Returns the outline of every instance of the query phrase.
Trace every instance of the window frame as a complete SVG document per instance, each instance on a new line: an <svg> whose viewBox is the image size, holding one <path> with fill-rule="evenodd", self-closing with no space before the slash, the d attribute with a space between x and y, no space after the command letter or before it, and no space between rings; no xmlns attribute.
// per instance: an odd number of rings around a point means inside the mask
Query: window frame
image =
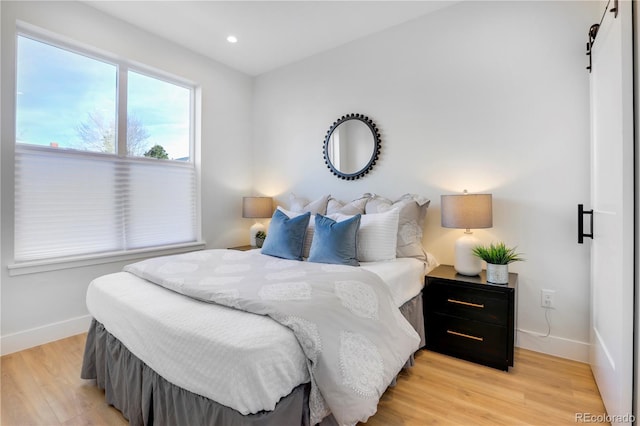
<svg viewBox="0 0 640 426"><path fill-rule="evenodd" d="M115 66L116 70L116 116L116 153L108 153L67 148L60 149L67 155L88 156L107 156L114 157L114 161L123 160L129 161L181 163L193 168L195 179L195 230L196 240L192 242L180 243L101 253L89 253L73 256L34 260L16 261L14 252L14 262L8 266L10 276L64 269L123 261L158 255L186 252L205 248L206 244L202 239L201 189L201 166L196 156L199 151L196 146L197 84L188 80L171 74L121 57L33 26L29 24L17 21L14 41L16 61L15 65L14 96L17 92L18 66L18 41L21 36L57 48L92 59ZM130 71L189 90L189 161L172 159L162 160L140 156L127 156L128 76ZM46 146L18 143L16 139L18 100L16 95L14 101L14 133L13 146L15 150L19 145L25 148L54 152ZM14 204L14 216L16 212ZM15 181L13 187L15 192Z"/></svg>

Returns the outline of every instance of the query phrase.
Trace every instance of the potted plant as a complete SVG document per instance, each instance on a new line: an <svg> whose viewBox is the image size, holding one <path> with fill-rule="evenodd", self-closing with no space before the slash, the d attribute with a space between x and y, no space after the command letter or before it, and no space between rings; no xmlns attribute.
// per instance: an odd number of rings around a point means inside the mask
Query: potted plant
<svg viewBox="0 0 640 426"><path fill-rule="evenodd" d="M256 247L261 248L266 238L266 233L263 231L258 231L255 236L256 243Z"/></svg>
<svg viewBox="0 0 640 426"><path fill-rule="evenodd" d="M516 253L516 247L510 248L506 246L502 241L496 244L492 243L488 246L476 246L473 250L473 254L483 260L487 263L487 270L486 274L488 282L499 284L507 284L509 279L508 274L508 264L513 262L525 260L520 253Z"/></svg>

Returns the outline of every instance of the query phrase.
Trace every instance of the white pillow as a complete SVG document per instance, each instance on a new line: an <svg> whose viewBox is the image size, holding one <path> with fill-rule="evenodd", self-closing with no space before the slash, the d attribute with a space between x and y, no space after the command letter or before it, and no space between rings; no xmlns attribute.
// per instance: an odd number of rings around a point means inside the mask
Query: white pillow
<svg viewBox="0 0 640 426"><path fill-rule="evenodd" d="M399 216L399 209L393 209L386 212L380 213L362 215L359 230L357 236L357 257L360 262L370 262L391 260L396 258L396 251ZM353 217L348 215L335 214L337 222Z"/></svg>
<svg viewBox="0 0 640 426"><path fill-rule="evenodd" d="M327 215L336 214L352 215L361 214L365 214L365 207L367 202L369 198L364 196L360 198L347 203L338 200L330 196L328 200L327 207L326 211Z"/></svg>
<svg viewBox="0 0 640 426"><path fill-rule="evenodd" d="M290 211L302 213L309 212L313 215L318 214L326 215L327 206L330 195L326 195L316 200L310 202L306 199L301 197L297 197L294 193L290 193L289 200L289 205Z"/></svg>
<svg viewBox="0 0 640 426"><path fill-rule="evenodd" d="M383 197L373 194L364 194L370 198L365 207L366 214L385 212L396 208L400 214L398 227L396 256L400 258L403 257L413 257L426 261L426 253L422 245L424 220L430 202L427 198L414 194L405 194L401 198L394 202Z"/></svg>
<svg viewBox="0 0 640 426"><path fill-rule="evenodd" d="M315 229L315 216L313 213L310 218L308 226L305 235L304 243L303 248L303 258L308 258L309 256L310 250ZM303 213L293 212L285 209L278 205L277 209L281 211L285 214L290 218L297 217Z"/></svg>

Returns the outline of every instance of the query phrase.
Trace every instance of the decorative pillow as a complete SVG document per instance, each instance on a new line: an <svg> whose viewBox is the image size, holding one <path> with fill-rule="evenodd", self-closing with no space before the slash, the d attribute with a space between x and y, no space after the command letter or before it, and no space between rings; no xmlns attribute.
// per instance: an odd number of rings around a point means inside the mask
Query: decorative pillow
<svg viewBox="0 0 640 426"><path fill-rule="evenodd" d="M360 266L357 257L357 233L360 225L361 215L356 215L349 219L339 222L319 214L315 218L315 232L308 260L311 262L337 264L356 266Z"/></svg>
<svg viewBox="0 0 640 426"><path fill-rule="evenodd" d="M315 226L315 215L311 215L307 228L304 240L303 255L304 258L308 258L309 256L311 246L314 234ZM299 215L300 213L293 212L285 209L280 206L276 207L290 218L293 218Z"/></svg>
<svg viewBox="0 0 640 426"><path fill-rule="evenodd" d="M335 214L337 213L345 215L365 214L365 206L369 198L364 196L346 204L332 197L329 197L326 212L327 215Z"/></svg>
<svg viewBox="0 0 640 426"><path fill-rule="evenodd" d="M401 198L394 202L374 194L365 194L371 197L366 205L366 213L379 213L395 209L399 210L399 219L397 239L396 257L413 257L426 261L426 254L422 246L423 227L427 209L430 203L430 199L413 194L405 194Z"/></svg>
<svg viewBox="0 0 640 426"><path fill-rule="evenodd" d="M397 235L398 231L399 215L399 209L392 209L383 213L366 214L361 217L360 226L357 237L357 250L358 260L362 262L370 262L391 260L396 258ZM336 219L340 222L350 217L345 215L338 214Z"/></svg>
<svg viewBox="0 0 640 426"><path fill-rule="evenodd" d="M290 219L286 214L279 210L276 210L272 217L267 236L264 242L261 252L264 254L287 259L298 260L302 260L304 241L305 235L310 218L310 213L306 213Z"/></svg>
<svg viewBox="0 0 640 426"><path fill-rule="evenodd" d="M326 214L327 205L330 195L326 195L322 197L317 200L310 202L306 199L298 197L291 192L290 197L289 210L300 213L310 212L312 214Z"/></svg>

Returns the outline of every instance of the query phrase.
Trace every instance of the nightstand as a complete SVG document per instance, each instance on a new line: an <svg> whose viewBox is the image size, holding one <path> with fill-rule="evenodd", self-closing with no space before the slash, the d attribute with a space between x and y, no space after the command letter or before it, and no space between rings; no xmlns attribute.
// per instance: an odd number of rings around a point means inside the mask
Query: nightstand
<svg viewBox="0 0 640 426"><path fill-rule="evenodd" d="M517 274L509 272L509 283L500 285L487 282L484 269L479 276L471 277L457 274L452 266L441 265L429 273L425 278L425 287L423 294L426 341L427 349L503 370L508 371L508 367L514 365L514 349Z"/></svg>
<svg viewBox="0 0 640 426"><path fill-rule="evenodd" d="M231 250L246 251L258 248L255 246L248 245L244 245L242 246L230 247L227 249Z"/></svg>

